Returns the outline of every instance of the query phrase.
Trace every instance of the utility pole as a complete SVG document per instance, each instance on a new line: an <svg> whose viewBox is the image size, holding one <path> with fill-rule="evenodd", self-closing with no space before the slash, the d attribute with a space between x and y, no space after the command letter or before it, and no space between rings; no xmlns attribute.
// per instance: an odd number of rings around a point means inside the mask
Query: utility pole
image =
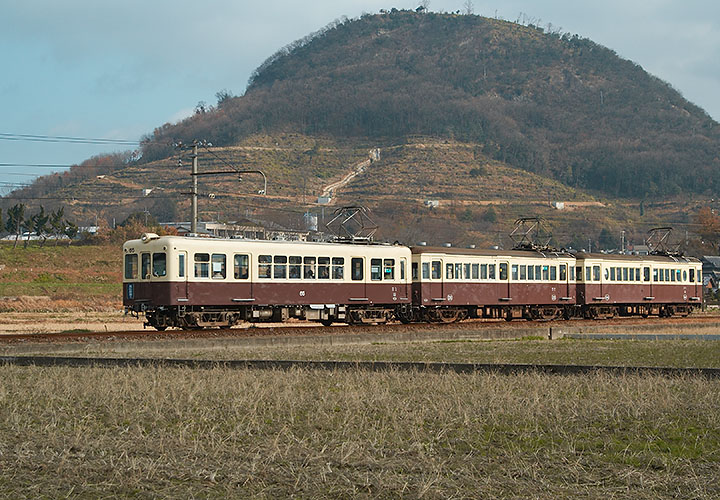
<svg viewBox="0 0 720 500"><path fill-rule="evenodd" d="M198 204L198 144L196 140L193 144L192 163L192 174L191 207L191 232L193 235L197 234Z"/></svg>

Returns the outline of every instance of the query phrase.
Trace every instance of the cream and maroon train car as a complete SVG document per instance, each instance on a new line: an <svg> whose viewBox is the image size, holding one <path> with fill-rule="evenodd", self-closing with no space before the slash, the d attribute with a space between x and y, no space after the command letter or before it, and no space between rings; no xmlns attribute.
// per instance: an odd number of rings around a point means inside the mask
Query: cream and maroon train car
<svg viewBox="0 0 720 500"><path fill-rule="evenodd" d="M542 252L531 250L515 250L511 251L414 247L412 253L413 303L416 307L416 318L429 321L454 321L468 317L500 317L509 320L514 318L537 319L548 319L573 316L575 302L574 256L563 252Z"/></svg>
<svg viewBox="0 0 720 500"><path fill-rule="evenodd" d="M382 322L394 318L405 319L411 312L409 267L412 255L407 247L392 245L370 245L225 239L192 238L146 234L142 238L124 243L124 281L123 300L126 310L135 313L144 313L148 324L160 330L170 327L195 328L207 326L226 326L241 321L281 321L292 317L324 322Z"/></svg>
<svg viewBox="0 0 720 500"><path fill-rule="evenodd" d="M675 314L689 314L694 308L702 306L702 264L695 258L667 255L632 256L578 253L576 265L577 301L586 317L604 317L618 315L647 315L671 316Z"/></svg>

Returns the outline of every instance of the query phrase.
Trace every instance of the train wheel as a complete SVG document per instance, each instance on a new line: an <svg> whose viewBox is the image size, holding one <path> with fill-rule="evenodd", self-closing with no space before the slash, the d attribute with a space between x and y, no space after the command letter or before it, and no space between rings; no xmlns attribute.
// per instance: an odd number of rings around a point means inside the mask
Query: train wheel
<svg viewBox="0 0 720 500"><path fill-rule="evenodd" d="M324 319L320 321L322 325L327 327L332 325L333 321L332 319Z"/></svg>

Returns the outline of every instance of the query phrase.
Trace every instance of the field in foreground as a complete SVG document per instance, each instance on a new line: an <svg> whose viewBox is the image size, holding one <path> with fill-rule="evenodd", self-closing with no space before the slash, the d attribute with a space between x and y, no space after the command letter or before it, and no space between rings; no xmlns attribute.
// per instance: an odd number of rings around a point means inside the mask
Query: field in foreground
<svg viewBox="0 0 720 500"><path fill-rule="evenodd" d="M0 496L23 498L42 496L283 497L288 496L336 498L349 496L431 498L505 497L514 498L717 498L720 494L720 381L691 378L592 375L576 376L408 373L404 372L250 371L244 370L27 368L2 366L0 378ZM593 351L603 342L525 342L474 343L486 350L496 343L513 360L522 352L575 343ZM655 352L679 350L673 341L653 343ZM367 346L386 357L403 346ZM446 353L467 344L436 344ZM701 362L692 351L690 364Z"/></svg>

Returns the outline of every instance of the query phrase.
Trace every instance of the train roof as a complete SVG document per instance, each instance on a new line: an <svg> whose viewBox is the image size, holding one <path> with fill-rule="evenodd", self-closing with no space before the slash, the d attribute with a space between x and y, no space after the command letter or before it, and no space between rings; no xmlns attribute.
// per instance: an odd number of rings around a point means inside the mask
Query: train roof
<svg viewBox="0 0 720 500"><path fill-rule="evenodd" d="M521 250L480 249L449 247L435 247L415 246L410 248L413 254L439 254L471 256L508 257L541 258L575 258L569 252L557 251Z"/></svg>
<svg viewBox="0 0 720 500"><path fill-rule="evenodd" d="M646 262L675 263L681 262L686 263L699 263L700 261L694 257L675 255L656 254L646 255L604 254L600 253L577 252L576 257L578 259L619 261L628 262L635 262L642 261Z"/></svg>

